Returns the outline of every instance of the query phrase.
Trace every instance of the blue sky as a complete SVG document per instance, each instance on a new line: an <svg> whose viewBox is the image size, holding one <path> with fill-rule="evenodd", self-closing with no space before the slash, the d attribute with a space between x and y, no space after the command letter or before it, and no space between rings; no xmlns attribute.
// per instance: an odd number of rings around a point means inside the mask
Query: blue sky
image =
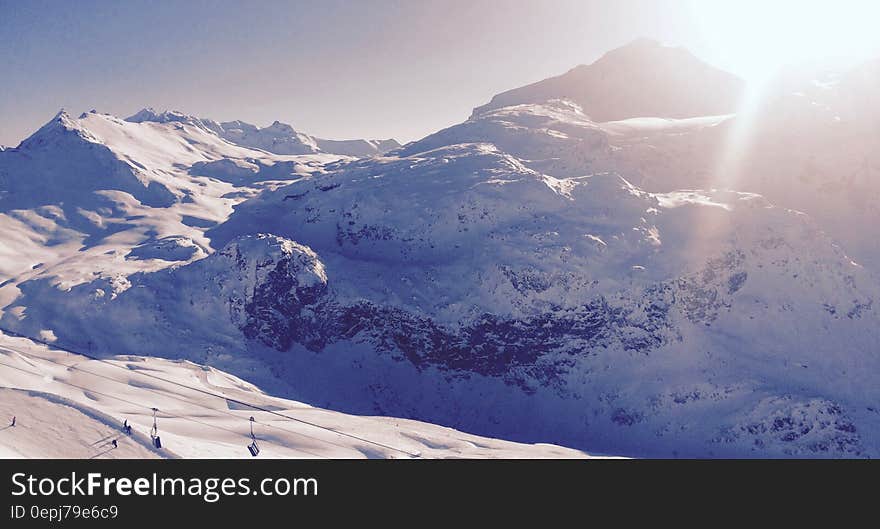
<svg viewBox="0 0 880 529"><path fill-rule="evenodd" d="M146 106L173 109L220 120L241 119L265 126L278 118L305 132L331 138L369 137L411 140L465 119L473 107L484 103L495 93L564 72L577 64L591 62L606 51L643 35L705 54L703 36L685 1L665 0L429 0L189 1L74 1L0 0L0 144L15 145L63 107L73 114L91 109L126 116Z"/></svg>
<svg viewBox="0 0 880 529"><path fill-rule="evenodd" d="M126 116L145 106L178 109L188 113L222 120L241 119L265 125L278 118L304 131L327 137L394 137L407 141L466 118L472 108L487 101L494 93L563 72L577 64L594 60L604 51L642 35L666 38L691 33L677 3L650 1L398 1L389 0L255 1L78 1L0 0L0 144L15 145L62 107L75 114L91 109Z"/></svg>

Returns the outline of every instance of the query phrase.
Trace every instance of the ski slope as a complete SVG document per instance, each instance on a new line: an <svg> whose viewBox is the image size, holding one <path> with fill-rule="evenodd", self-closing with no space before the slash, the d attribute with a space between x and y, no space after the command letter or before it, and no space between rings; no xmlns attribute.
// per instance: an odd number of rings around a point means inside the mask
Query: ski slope
<svg viewBox="0 0 880 529"><path fill-rule="evenodd" d="M246 446L251 442L249 417L255 417L255 435L263 458L591 458L584 452L546 444L529 445L475 436L440 426L389 417L361 417L315 408L298 402L272 397L253 385L216 369L189 362L132 356L120 356L105 360L96 360L16 337L0 334L0 416L5 424L0 430L0 458L177 458L251 458ZM158 426L163 448L158 451L151 446L152 408L158 408ZM132 427L132 436L125 435L120 428L125 419ZM13 416L17 416L16 427L8 426ZM111 439L118 439L118 448L112 448Z"/></svg>

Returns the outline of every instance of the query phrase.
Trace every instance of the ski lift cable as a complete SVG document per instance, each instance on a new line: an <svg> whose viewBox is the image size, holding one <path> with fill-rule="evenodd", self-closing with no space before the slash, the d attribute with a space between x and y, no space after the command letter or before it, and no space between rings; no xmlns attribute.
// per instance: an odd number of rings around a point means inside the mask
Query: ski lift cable
<svg viewBox="0 0 880 529"><path fill-rule="evenodd" d="M53 381L84 391L112 399L140 408L146 409L152 411L157 409L113 395L82 386L77 385L66 381L55 379ZM195 419L191 417L166 412L162 412L166 418L173 418L180 419L237 435L241 435L241 432ZM42 377L41 373L34 372L20 367L0 362L0 366L8 367L35 376ZM293 450L304 453L319 459L329 459L328 457L317 454L301 448L293 448ZM264 441L270 444L274 444L280 447L290 449L290 447L279 443ZM312 438L320 441L320 439Z"/></svg>
<svg viewBox="0 0 880 529"><path fill-rule="evenodd" d="M230 411L209 407L197 402L181 398L173 394L165 394L149 388L139 388L140 390L150 392L163 397L206 410L236 418L241 420L241 416L235 414ZM272 428L322 443L346 449L351 449L354 447L337 443L301 432L292 430L268 423L263 423L267 427ZM37 357L32 357L95 376L119 384L128 386L127 383L110 377L89 371L79 367L67 365L47 358ZM118 400L139 407L143 406L125 399L90 389L86 387L59 380L55 381L79 389ZM184 416L163 412L168 417L185 419L193 422L240 435L240 432L221 427ZM0 362L0 364L15 369L37 376L42 375ZM320 457L324 457L298 448L296 450ZM269 443L284 447L288 446L278 443ZM14 351L21 354L28 355L29 353Z"/></svg>
<svg viewBox="0 0 880 529"><path fill-rule="evenodd" d="M328 428L322 425L281 413L277 411L202 389L190 386L177 381L169 380L149 373L142 372L138 374L191 390L218 398L290 420L308 425L346 437L418 458L422 455L417 452L412 452L371 440L352 434ZM0 327L0 331L15 336L22 337L41 344L91 359L130 372L122 366L105 359L97 357L87 353L83 353L67 347L28 336ZM18 352L22 354L29 354Z"/></svg>
<svg viewBox="0 0 880 529"><path fill-rule="evenodd" d="M146 406L120 397L68 382L57 379L53 381L78 389L119 401L136 407L158 412L158 409ZM234 430L213 424L207 423L187 416L179 415L167 412L162 412L166 418L176 418L205 426L237 435L242 435L239 431ZM34 372L15 366L0 362L0 365L21 371L36 376L42 376L42 374ZM308 454L317 458L327 459L326 457L298 448L292 449L298 451ZM291 448L283 444L266 441L270 444L274 444L283 448Z"/></svg>
<svg viewBox="0 0 880 529"><path fill-rule="evenodd" d="M98 391L61 380L54 379L54 381L77 389L99 395L140 408L147 409L151 411L158 409L128 400L121 397ZM166 418L175 418L180 419L237 435L241 435L241 432L213 424L204 422L187 416L174 414L167 412L162 412ZM21 371L36 376L42 376L42 374L34 372L15 366L0 362L0 365ZM293 450L305 453L314 457L324 459L328 458L301 448L293 448ZM274 444L280 447L290 449L290 447L279 443L266 441L270 444ZM322 440L303 434L300 434L306 437L320 441ZM202 408L214 411L221 411L209 408L202 406ZM194 403L187 402L189 405Z"/></svg>
<svg viewBox="0 0 880 529"><path fill-rule="evenodd" d="M421 454L417 452L413 452L368 439L352 434L332 429L313 422L301 419L257 405L206 390L154 375L150 373L140 372L138 374L204 394L215 397L289 420L308 425L346 437L394 451L405 454L411 457L420 458ZM10 335L24 338L44 345L75 354L130 372L124 367L111 361L78 351L67 347L28 336L0 327L0 331ZM33 357L37 355L15 351Z"/></svg>
<svg viewBox="0 0 880 529"><path fill-rule="evenodd" d="M142 372L138 374L158 380L222 399L254 409L293 421L309 425L342 436L405 454L417 458L422 456L417 452L412 452L345 432L336 430L311 422L243 401L167 379L148 373ZM25 338L44 345L75 354L125 370L129 372L126 368L102 358L96 357L90 354L80 352L71 348L28 336L0 327L0 331L15 336ZM35 356L19 351L15 351L30 356Z"/></svg>
<svg viewBox="0 0 880 529"><path fill-rule="evenodd" d="M54 364L69 369L78 371L122 385L129 386L126 382L79 367L79 364L66 364L55 360L0 346L0 349L6 350ZM164 394L154 389L142 387L140 390L149 392L180 402L240 419L240 416L230 411L209 407L198 402L183 398L175 394ZM269 423L261 423L268 427L313 440L345 449L351 449L352 447L317 437ZM146 373L126 371L130 374L150 376ZM335 434L342 435L342 433L322 427L318 427ZM228 399L221 395L213 395L222 400ZM122 367L115 364L108 364L117 367ZM118 400L125 402L123 398ZM82 389L80 386L74 386Z"/></svg>

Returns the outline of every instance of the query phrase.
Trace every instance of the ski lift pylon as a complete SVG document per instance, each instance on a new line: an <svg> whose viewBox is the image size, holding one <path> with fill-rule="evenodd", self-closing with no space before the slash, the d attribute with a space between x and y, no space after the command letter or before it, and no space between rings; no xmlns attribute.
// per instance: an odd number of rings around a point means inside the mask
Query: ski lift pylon
<svg viewBox="0 0 880 529"><path fill-rule="evenodd" d="M257 441L254 432L253 427L255 419L252 415L250 418L250 432L252 443L246 447L254 458L260 453L260 449L258 445L257 446Z"/></svg>
<svg viewBox="0 0 880 529"><path fill-rule="evenodd" d="M153 414L153 425L151 431L151 438L154 446L158 449L162 448L161 440L158 434L157 417L158 408L152 408Z"/></svg>

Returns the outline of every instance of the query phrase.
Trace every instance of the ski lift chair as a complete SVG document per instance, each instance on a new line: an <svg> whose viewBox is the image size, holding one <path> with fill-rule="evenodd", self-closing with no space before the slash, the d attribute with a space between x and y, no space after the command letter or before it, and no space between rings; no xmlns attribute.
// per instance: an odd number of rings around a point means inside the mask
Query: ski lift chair
<svg viewBox="0 0 880 529"><path fill-rule="evenodd" d="M260 451L253 429L253 425L255 421L255 417L250 417L250 421L251 435L252 443L247 446L247 448L253 457L257 457L259 455Z"/></svg>

